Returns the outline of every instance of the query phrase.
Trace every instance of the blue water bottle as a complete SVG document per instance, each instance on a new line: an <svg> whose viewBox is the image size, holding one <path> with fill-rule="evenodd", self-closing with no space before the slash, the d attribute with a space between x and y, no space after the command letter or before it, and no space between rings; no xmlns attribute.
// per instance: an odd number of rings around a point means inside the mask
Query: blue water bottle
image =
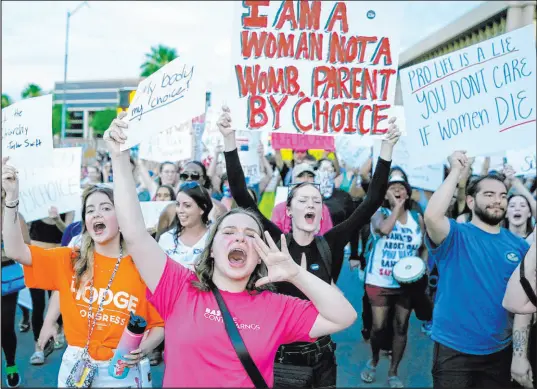
<svg viewBox="0 0 537 389"><path fill-rule="evenodd" d="M124 379L128 374L130 369L125 364L124 356L137 349L142 341L145 330L147 326L146 320L143 317L135 315L131 311L129 322L123 333L116 350L114 356L109 365L108 371L110 376L119 379Z"/></svg>

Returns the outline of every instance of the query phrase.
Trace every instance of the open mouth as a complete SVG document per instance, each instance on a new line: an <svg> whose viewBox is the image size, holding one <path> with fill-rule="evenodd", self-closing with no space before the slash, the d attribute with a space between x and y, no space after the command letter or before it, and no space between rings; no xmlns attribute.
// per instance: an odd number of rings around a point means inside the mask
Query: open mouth
<svg viewBox="0 0 537 389"><path fill-rule="evenodd" d="M522 217L522 215L518 213L515 213L513 216L514 219L516 220L520 220Z"/></svg>
<svg viewBox="0 0 537 389"><path fill-rule="evenodd" d="M101 235L104 231L106 229L106 225L105 224L101 222L98 222L93 225L93 229L96 235Z"/></svg>
<svg viewBox="0 0 537 389"><path fill-rule="evenodd" d="M243 267L246 262L247 257L247 253L243 250L238 248L234 248L229 252L228 257L229 262L232 267Z"/></svg>
<svg viewBox="0 0 537 389"><path fill-rule="evenodd" d="M313 224L315 220L315 213L313 212L309 212L305 214L305 219L308 224Z"/></svg>

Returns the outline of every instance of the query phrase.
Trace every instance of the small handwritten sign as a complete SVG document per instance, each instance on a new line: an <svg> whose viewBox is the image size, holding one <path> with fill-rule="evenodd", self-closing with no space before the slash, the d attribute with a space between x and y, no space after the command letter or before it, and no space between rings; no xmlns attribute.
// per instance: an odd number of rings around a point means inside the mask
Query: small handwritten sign
<svg viewBox="0 0 537 389"><path fill-rule="evenodd" d="M60 213L74 211L81 208L81 187L80 189L82 148L55 148L52 152L52 164L46 167L35 168L25 168L19 169L20 185L20 211L27 222L33 221L48 217L48 210L54 205Z"/></svg>
<svg viewBox="0 0 537 389"><path fill-rule="evenodd" d="M337 156L340 161L345 164L345 167L349 169L360 168L372 155L373 137L345 137L339 136L335 138L335 146L337 150Z"/></svg>
<svg viewBox="0 0 537 389"><path fill-rule="evenodd" d="M278 150L282 149L303 150L318 150L335 151L334 137L310 135L286 133L272 133L271 138L271 144L273 149Z"/></svg>
<svg viewBox="0 0 537 389"><path fill-rule="evenodd" d="M22 100L2 109L2 156L10 156L10 164L18 168L43 166L51 161L52 157L53 144L52 129L52 95L47 95L38 97Z"/></svg>
<svg viewBox="0 0 537 389"><path fill-rule="evenodd" d="M160 216L163 210L169 205L175 203L172 201L144 201L139 203L140 204L146 228L156 228Z"/></svg>
<svg viewBox="0 0 537 389"><path fill-rule="evenodd" d="M486 155L508 149L518 150L536 142L536 71L535 26L530 25L463 49L402 70L400 75L409 137L412 154L421 156L410 161L415 164L424 165L440 162L455 150L467 150L469 156Z"/></svg>
<svg viewBox="0 0 537 389"><path fill-rule="evenodd" d="M236 131L236 140L239 157L245 176L247 185L253 185L259 183L261 179L261 174L260 157L258 151L258 147L260 143L261 136L261 132L241 131Z"/></svg>
<svg viewBox="0 0 537 389"><path fill-rule="evenodd" d="M387 110L394 101L399 52L399 32L401 10L399 2L333 1L270 1L237 1L232 39L233 85L234 98L229 105L239 128L320 135L351 134L384 134L387 129Z"/></svg>
<svg viewBox="0 0 537 389"><path fill-rule="evenodd" d="M517 151L507 151L507 162L512 166L515 171L517 175L524 176L535 176L537 173L537 159L535 147L531 147L529 148Z"/></svg>
<svg viewBox="0 0 537 389"><path fill-rule="evenodd" d="M144 140L140 145L139 152L139 158L161 163L167 161L176 162L192 158L193 146L193 135L192 120L185 123L178 126L174 126L152 137L148 140Z"/></svg>
<svg viewBox="0 0 537 389"><path fill-rule="evenodd" d="M140 83L129 107L127 115L123 120L129 125L127 142L120 147L122 151L132 148L153 135L170 128L178 123L183 123L203 113L205 109L205 81L199 67L191 63L187 63L181 58L177 58Z"/></svg>

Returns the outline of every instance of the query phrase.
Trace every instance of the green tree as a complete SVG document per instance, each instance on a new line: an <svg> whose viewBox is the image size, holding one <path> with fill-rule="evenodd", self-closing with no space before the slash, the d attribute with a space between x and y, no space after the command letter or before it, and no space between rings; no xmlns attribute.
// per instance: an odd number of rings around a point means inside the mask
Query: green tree
<svg viewBox="0 0 537 389"><path fill-rule="evenodd" d="M178 57L175 49L167 47L163 45L160 45L151 47L151 52L145 55L146 61L141 66L141 77L148 77L157 71L162 67L172 61Z"/></svg>
<svg viewBox="0 0 537 389"><path fill-rule="evenodd" d="M41 87L35 84L30 84L22 91L21 96L23 99L37 97L42 95L43 91Z"/></svg>
<svg viewBox="0 0 537 389"><path fill-rule="evenodd" d="M2 94L1 108L3 109L4 108L12 104L13 102L11 98L6 94Z"/></svg>
<svg viewBox="0 0 537 389"><path fill-rule="evenodd" d="M63 104L54 104L52 110L52 125L53 135L60 135L61 133L61 128L62 108ZM70 128L70 118L68 112L66 112L66 129Z"/></svg>
<svg viewBox="0 0 537 389"><path fill-rule="evenodd" d="M117 117L117 109L105 109L107 110L99 111L95 112L90 122L90 127L92 127L94 131L94 135L103 135L110 125L113 120Z"/></svg>

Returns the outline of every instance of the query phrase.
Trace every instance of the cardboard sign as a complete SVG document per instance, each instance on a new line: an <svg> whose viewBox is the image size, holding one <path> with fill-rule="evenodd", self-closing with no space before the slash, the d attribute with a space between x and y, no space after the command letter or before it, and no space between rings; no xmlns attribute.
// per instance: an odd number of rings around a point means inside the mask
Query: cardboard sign
<svg viewBox="0 0 537 389"><path fill-rule="evenodd" d="M407 126L412 154L421 156L412 160L412 164L423 165L439 162L456 150L466 150L468 157L486 155L508 149L518 150L536 143L536 73L535 26L530 25L466 48L402 70L400 75L406 116L409 122Z"/></svg>
<svg viewBox="0 0 537 389"><path fill-rule="evenodd" d="M260 157L258 151L258 147L260 143L261 133L248 131L236 131L236 140L239 157L243 171L245 175L247 185L253 185L259 183L261 179L261 174Z"/></svg>
<svg viewBox="0 0 537 389"><path fill-rule="evenodd" d="M147 160L154 161L161 163L167 161L180 161L192 158L193 146L193 135L192 120L178 126L174 126L154 136L150 139L141 143L139 150L139 158Z"/></svg>
<svg viewBox="0 0 537 389"><path fill-rule="evenodd" d="M271 136L271 145L274 150L286 149L299 150L318 150L335 151L334 137L297 134L285 133L273 133Z"/></svg>
<svg viewBox="0 0 537 389"><path fill-rule="evenodd" d="M537 160L535 147L531 147L529 148L517 151L507 151L507 162L512 166L515 171L517 175L524 176L535 176L537 173L536 167L537 165Z"/></svg>
<svg viewBox="0 0 537 389"><path fill-rule="evenodd" d="M48 217L48 210L54 205L61 214L81 208L81 190L80 186L82 149L78 148L57 148L52 151L52 165L44 168L29 168L19 169L20 185L19 193L20 203L19 210L27 222L33 221Z"/></svg>
<svg viewBox="0 0 537 389"><path fill-rule="evenodd" d="M37 167L51 163L53 147L52 122L52 95L47 95L38 97L22 100L2 109L2 155L10 157L9 164L17 168L30 167Z"/></svg>
<svg viewBox="0 0 537 389"><path fill-rule="evenodd" d="M128 139L121 147L122 151L132 148L144 140L149 139L154 135L172 127L178 123L184 123L201 114L205 111L205 83L204 76L198 66L181 58L177 58L143 81L139 84L135 95L129 107L127 115L123 120L128 123Z"/></svg>
<svg viewBox="0 0 537 389"><path fill-rule="evenodd" d="M237 2L232 37L232 59L233 70L231 86L235 98L228 103L238 128L319 135L384 133L387 128L387 110L394 101L399 55L399 30L402 7L399 2L321 1L296 1L249 1Z"/></svg>
<svg viewBox="0 0 537 389"><path fill-rule="evenodd" d="M344 164L347 169L360 168L372 155L373 137L340 137L335 137L335 146L337 150L337 159Z"/></svg>
<svg viewBox="0 0 537 389"><path fill-rule="evenodd" d="M175 203L172 201L144 201L139 203L140 204L146 228L154 228L158 225L159 218L163 210L169 205Z"/></svg>

